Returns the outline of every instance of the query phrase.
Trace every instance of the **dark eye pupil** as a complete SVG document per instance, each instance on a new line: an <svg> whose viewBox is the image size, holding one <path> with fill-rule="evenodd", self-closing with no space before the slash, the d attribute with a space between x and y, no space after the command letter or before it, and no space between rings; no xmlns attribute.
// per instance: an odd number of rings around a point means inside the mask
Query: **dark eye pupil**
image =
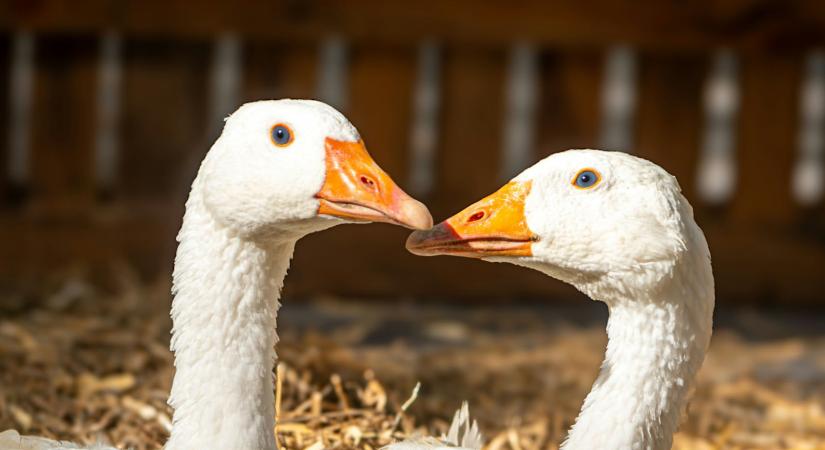
<svg viewBox="0 0 825 450"><path fill-rule="evenodd" d="M577 176L576 183L577 186L585 188L593 186L598 180L596 174L591 171L584 171Z"/></svg>
<svg viewBox="0 0 825 450"><path fill-rule="evenodd" d="M275 126L272 131L272 138L275 143L279 145L283 145L288 144L291 138L289 130L284 126Z"/></svg>

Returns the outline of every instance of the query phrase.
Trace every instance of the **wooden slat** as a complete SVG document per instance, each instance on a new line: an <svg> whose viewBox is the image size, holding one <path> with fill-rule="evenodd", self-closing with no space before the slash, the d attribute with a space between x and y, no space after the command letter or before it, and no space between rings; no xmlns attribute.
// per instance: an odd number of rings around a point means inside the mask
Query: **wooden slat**
<svg viewBox="0 0 825 450"><path fill-rule="evenodd" d="M242 61L245 44L235 33L224 33L214 38L211 46L208 87L208 126L209 130L208 141L214 141L219 136L223 128L226 117L235 111L241 105L241 95L243 76L243 65Z"/></svg>
<svg viewBox="0 0 825 450"><path fill-rule="evenodd" d="M468 50L457 48L447 48L445 53L443 106L444 126L441 149L437 157L438 173L431 207L437 219L453 214L468 204L490 193L500 186L499 174L500 154L504 121L504 105L507 53L507 49L493 50Z"/></svg>
<svg viewBox="0 0 825 450"><path fill-rule="evenodd" d="M822 304L822 294L825 290L825 279L822 275L822 269L825 265L825 247L820 234L814 235L802 233L795 229L787 229L768 234L764 230L756 229L750 224L737 222L710 223L706 221L703 225L713 256L713 265L718 299L729 303L752 304L760 303L771 304Z"/></svg>
<svg viewBox="0 0 825 450"><path fill-rule="evenodd" d="M443 54L441 46L437 41L430 39L417 44L416 78L412 94L413 111L409 128L410 146L408 176L408 181L405 185L413 195L429 197L432 192L436 174L435 157L439 150L438 143L440 133L441 101L442 91L441 87Z"/></svg>
<svg viewBox="0 0 825 450"><path fill-rule="evenodd" d="M702 87L706 75L707 55L699 53L676 55L640 54L639 91L636 134L636 143L632 153L661 165L678 179L684 193L694 206L702 206L694 190L697 160L703 121L702 112Z"/></svg>
<svg viewBox="0 0 825 450"><path fill-rule="evenodd" d="M704 83L702 96L704 109L703 113L704 119L700 152L697 168L695 190L704 203L715 208L727 206L735 193L738 179L736 153L738 138L737 127L741 101L739 58L731 49L719 49L714 51Z"/></svg>
<svg viewBox="0 0 825 450"><path fill-rule="evenodd" d="M794 162L799 113L798 94L801 82L803 59L794 56L772 55L763 58L746 57L741 60L741 108L736 156L739 169L738 183L731 207L731 218L758 226L774 226L791 223L796 207L792 198L790 179Z"/></svg>
<svg viewBox="0 0 825 450"><path fill-rule="evenodd" d="M126 264L148 278L169 277L174 254L175 224L168 219L173 216L168 210L152 205L140 205L132 204L128 209L124 208L83 216L64 217L56 220L28 214L0 214L0 274L0 282L8 285L26 280L30 282L40 282L49 274L68 268L84 268L94 271L103 270L115 263Z"/></svg>
<svg viewBox="0 0 825 450"><path fill-rule="evenodd" d="M347 111L348 105L350 44L347 39L336 33L323 38L318 49L318 69L316 73L316 81L315 98L328 104L341 111Z"/></svg>
<svg viewBox="0 0 825 450"><path fill-rule="evenodd" d="M601 96L600 100L601 112L601 118L599 138L599 148L614 151L633 152L635 136L635 121L637 100L638 68L637 49L624 45L612 45L606 51L602 74Z"/></svg>
<svg viewBox="0 0 825 450"><path fill-rule="evenodd" d="M187 0L124 0L114 3L107 0L76 2L65 0L41 0L36 2L18 0L0 3L0 27L7 29L23 27L35 30L100 32L117 23L126 34L210 37L228 30L242 32L248 36L313 40L333 31L356 40L413 42L432 35L454 42L508 45L516 31L519 38L546 45L582 46L622 42L641 48L706 48L723 45L744 49L768 47L787 50L825 42L825 3L818 0L804 0L789 2L764 2L759 0L670 2L644 0L630 3L607 0L583 1L569 0L559 1L481 2L474 0L439 1L423 0L412 5L376 0L349 2L318 0L307 2L242 0L234 2L207 0L194 5Z"/></svg>
<svg viewBox="0 0 825 450"><path fill-rule="evenodd" d="M603 55L600 51L558 51L552 50L545 53L541 66L542 70L541 103L539 108L540 120L538 129L539 137L539 159L556 152L577 148L596 148L600 117L599 104Z"/></svg>
<svg viewBox="0 0 825 450"><path fill-rule="evenodd" d="M118 162L120 155L120 134L119 130L120 122L122 92L121 88L122 70L122 40L116 32L110 32L100 37L97 76L95 135L95 154L94 159L96 187L101 197L106 197L112 193L120 173Z"/></svg>
<svg viewBox="0 0 825 450"><path fill-rule="evenodd" d="M154 40L125 41L123 77L122 151L119 182L120 198L125 201L137 199L167 200L181 206L200 161L212 142L207 122L208 71L211 46L210 42L176 43Z"/></svg>
<svg viewBox="0 0 825 450"><path fill-rule="evenodd" d="M353 48L351 52L349 107L346 114L361 133L373 158L403 186L408 172L409 132L411 121L413 81L415 74L415 49L410 47L393 47L371 48Z"/></svg>
<svg viewBox="0 0 825 450"><path fill-rule="evenodd" d="M517 42L508 51L507 76L505 88L505 102L502 128L503 140L501 141L498 180L507 181L531 165L536 159L536 151L538 116L538 108L540 101L540 62L539 51L535 46L525 42Z"/></svg>
<svg viewBox="0 0 825 450"><path fill-rule="evenodd" d="M9 129L10 119L9 115L10 105L10 84L11 56L11 35L5 34L0 34L0 209L7 207L11 201L11 195L8 176L9 172L8 162L9 158Z"/></svg>
<svg viewBox="0 0 825 450"><path fill-rule="evenodd" d="M92 36L77 37L53 36L37 38L31 136L31 175L29 181L32 194L31 205L35 210L49 215L60 214L77 214L91 207L95 199L93 151L94 143L96 77L98 48L97 40Z"/></svg>
<svg viewBox="0 0 825 450"><path fill-rule="evenodd" d="M256 40L247 42L244 48L244 58L245 62L244 71L243 96L245 102L267 99L292 98L314 98L315 78L317 63L317 46L312 43L283 42L272 42Z"/></svg>
<svg viewBox="0 0 825 450"><path fill-rule="evenodd" d="M792 192L795 201L806 208L813 208L824 202L825 198L825 50L815 50L805 56L804 73L800 87L799 110L799 119L795 163L792 179Z"/></svg>

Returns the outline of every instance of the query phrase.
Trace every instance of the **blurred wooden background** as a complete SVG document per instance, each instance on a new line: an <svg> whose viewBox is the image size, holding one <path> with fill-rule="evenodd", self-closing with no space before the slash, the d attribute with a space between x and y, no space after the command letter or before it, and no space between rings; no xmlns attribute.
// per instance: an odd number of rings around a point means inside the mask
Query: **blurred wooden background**
<svg viewBox="0 0 825 450"><path fill-rule="evenodd" d="M628 151L657 162L678 177L709 239L721 301L760 303L822 303L825 290L825 209L822 195L825 166L825 2L717 1L515 1L266 1L10 0L0 6L0 284L37 280L56 269L76 264L99 269L123 261L148 278L169 277L183 202L199 161L217 134L223 117L245 101L272 98L320 98L336 105L357 125L375 159L403 186L427 203L438 221L497 188L514 171L550 153L570 148L605 147ZM287 296L322 294L480 299L577 296L570 288L519 268L451 258L416 258L403 249L406 231L385 225L343 227L304 239L299 245L287 285Z"/></svg>

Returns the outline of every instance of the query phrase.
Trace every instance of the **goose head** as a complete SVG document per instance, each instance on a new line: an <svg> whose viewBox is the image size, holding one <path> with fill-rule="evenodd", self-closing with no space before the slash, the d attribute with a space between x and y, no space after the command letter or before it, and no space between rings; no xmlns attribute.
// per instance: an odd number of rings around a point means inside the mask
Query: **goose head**
<svg viewBox="0 0 825 450"><path fill-rule="evenodd" d="M571 150L549 156L526 170L493 194L475 203L429 230L415 232L408 238L407 249L422 256L449 255L477 258L497 262L507 262L536 269L575 286L599 300L607 297L603 289L652 288L670 273L673 266L684 251L689 232L687 224L694 222L689 206L682 196L675 178L654 163L623 153L592 150Z"/></svg>
<svg viewBox="0 0 825 450"><path fill-rule="evenodd" d="M386 222L416 229L426 229L432 225L432 219L426 207L406 194L371 158L355 127L340 113L324 103L304 100L255 101L242 106L227 119L223 132L203 162L198 179L205 208L216 221L241 236L252 237L282 235L299 236L346 222Z"/></svg>

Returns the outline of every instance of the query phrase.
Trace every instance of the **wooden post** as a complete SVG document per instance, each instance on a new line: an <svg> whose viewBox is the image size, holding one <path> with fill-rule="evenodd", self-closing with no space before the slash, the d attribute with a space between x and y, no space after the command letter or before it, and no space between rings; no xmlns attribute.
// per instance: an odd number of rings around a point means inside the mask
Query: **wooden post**
<svg viewBox="0 0 825 450"><path fill-rule="evenodd" d="M634 124L637 91L636 86L637 73L635 52L630 47L622 46L617 46L608 50L603 79L601 103L602 109L602 117L600 143L601 148L607 150L617 150L629 152L633 146Z"/></svg>
<svg viewBox="0 0 825 450"><path fill-rule="evenodd" d="M794 167L792 181L792 191L797 202L805 206L813 206L821 201L825 190L825 51L817 50L809 53L806 59L805 78L800 90L800 121L797 148L798 157Z"/></svg>
<svg viewBox="0 0 825 450"><path fill-rule="evenodd" d="M540 93L538 51L533 45L526 43L517 43L511 48L507 82L506 81L504 126L501 171L499 175L500 180L505 181L513 177L533 163L535 159L535 150L537 113Z"/></svg>
<svg viewBox="0 0 825 450"><path fill-rule="evenodd" d="M344 113L347 109L348 97L348 57L346 40L339 36L332 36L323 41L319 54L319 68L317 90L317 98L331 105Z"/></svg>
<svg viewBox="0 0 825 450"><path fill-rule="evenodd" d="M439 135L439 122L441 103L441 49L438 43L432 40L427 40L419 45L417 61L417 75L413 93L413 120L410 130L410 190L415 195L426 197L433 191L436 169L435 160Z"/></svg>
<svg viewBox="0 0 825 450"><path fill-rule="evenodd" d="M214 128L213 136L218 137L223 127L223 120L239 106L242 76L242 43L239 37L230 33L224 33L217 38L214 44L210 77L210 106L209 125Z"/></svg>
<svg viewBox="0 0 825 450"><path fill-rule="evenodd" d="M736 157L736 125L740 102L739 97L738 65L736 56L731 50L723 49L714 53L712 66L704 90L704 103L705 115L704 136L697 176L697 189L703 200L713 205L725 204L730 200L736 187L737 176Z"/></svg>
<svg viewBox="0 0 825 450"><path fill-rule="evenodd" d="M30 176L31 115L33 102L35 41L34 34L22 30L14 35L12 49L10 88L10 102L8 176L9 182L14 190L27 189Z"/></svg>
<svg viewBox="0 0 825 450"><path fill-rule="evenodd" d="M121 52L121 37L116 31L109 31L102 38L100 44L100 57L98 69L97 92L97 121L95 159L95 174L98 192L108 195L115 188L119 161L119 127L121 96L120 90L122 69Z"/></svg>
<svg viewBox="0 0 825 450"><path fill-rule="evenodd" d="M705 88L704 98L705 108L705 131L697 177L697 187L703 200L714 206L729 202L736 187L736 117L739 110L739 92L738 69L736 57L731 50L718 50L714 55L710 73Z"/></svg>

